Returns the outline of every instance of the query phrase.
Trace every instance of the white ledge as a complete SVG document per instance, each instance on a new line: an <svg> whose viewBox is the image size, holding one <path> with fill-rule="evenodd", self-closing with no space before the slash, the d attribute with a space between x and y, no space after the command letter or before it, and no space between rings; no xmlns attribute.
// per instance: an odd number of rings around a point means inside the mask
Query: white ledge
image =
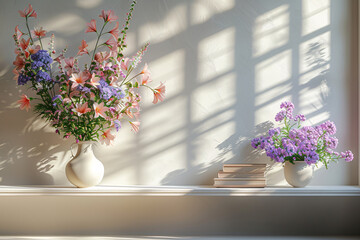
<svg viewBox="0 0 360 240"><path fill-rule="evenodd" d="M42 185L32 186L0 186L0 196L19 196L23 195L28 196L109 196L360 196L360 186L311 186L303 188L281 187L251 188L215 188L212 186L145 186L141 185L125 186L99 186L88 188L80 188L60 186L48 186Z"/></svg>

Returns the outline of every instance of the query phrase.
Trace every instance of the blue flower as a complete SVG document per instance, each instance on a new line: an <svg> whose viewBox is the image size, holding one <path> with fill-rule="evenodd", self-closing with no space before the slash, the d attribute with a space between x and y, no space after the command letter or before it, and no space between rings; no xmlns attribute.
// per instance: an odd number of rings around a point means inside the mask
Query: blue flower
<svg viewBox="0 0 360 240"><path fill-rule="evenodd" d="M25 75L21 74L20 74L18 78L18 85L25 85L30 79L31 78Z"/></svg>
<svg viewBox="0 0 360 240"><path fill-rule="evenodd" d="M37 82L46 81L51 81L51 79L48 73L46 72L44 72L40 70L40 71L37 72L36 77L35 77Z"/></svg>
<svg viewBox="0 0 360 240"><path fill-rule="evenodd" d="M101 98L108 100L112 97L115 97L119 99L126 97L124 91L120 88L111 86L104 80L102 79L98 82L100 83L99 87L100 93Z"/></svg>

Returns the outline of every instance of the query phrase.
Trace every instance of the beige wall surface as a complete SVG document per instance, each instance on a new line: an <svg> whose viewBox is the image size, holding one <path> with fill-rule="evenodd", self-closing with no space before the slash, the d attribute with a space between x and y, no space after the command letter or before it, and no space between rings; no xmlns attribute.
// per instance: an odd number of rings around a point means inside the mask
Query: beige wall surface
<svg viewBox="0 0 360 240"><path fill-rule="evenodd" d="M241 0L143 1L136 6L128 37L127 55L131 56L148 40L150 45L143 62L148 62L154 80L165 82L167 87L166 101L153 106L151 93L144 92L141 121L141 131L137 134L132 133L127 125L122 128L112 146L108 147L99 145L95 153L105 166L104 185L191 185L210 184L223 163L250 162L270 162L265 156L253 151L249 141L255 136L265 132L274 124L274 115L278 112L280 103L285 100L293 101L297 111L307 115L307 124L317 124L329 119L337 123L338 151L352 149L356 159L351 163L332 164L328 170L321 166L316 170L312 185L345 185L358 183L358 133L357 26L357 1L316 0L289 1ZM0 185L50 184L68 184L64 172L65 165L70 158L69 148L74 140L63 140L31 112L19 111L16 102L25 89L16 85L11 72L15 56L12 36L15 25L24 24L17 11L31 3L38 13L38 18L32 23L43 27L50 33L55 33L55 45L58 51L67 46L70 53L75 54L82 39L88 41L91 48L95 43L95 36L84 32L88 21L97 17L102 9L113 9L123 20L130 2L113 0L11 1L0 0ZM270 185L285 185L282 167L276 164L269 169L267 180Z"/></svg>

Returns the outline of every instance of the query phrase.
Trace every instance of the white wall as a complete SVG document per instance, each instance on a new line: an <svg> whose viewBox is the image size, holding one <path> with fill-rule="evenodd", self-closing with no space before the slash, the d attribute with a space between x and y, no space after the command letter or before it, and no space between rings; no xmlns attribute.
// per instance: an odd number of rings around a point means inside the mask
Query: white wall
<svg viewBox="0 0 360 240"><path fill-rule="evenodd" d="M296 110L307 115L309 124L315 124L330 119L338 125L339 150L351 149L355 155L355 162L332 164L329 170L318 168L311 185L341 185L358 183L358 149L357 6L356 1L317 0L285 1L226 0L160 1L140 1L136 7L128 38L130 56L148 40L151 44L144 60L148 62L153 74L153 79L165 82L167 87L167 100L159 105L151 105L152 94L144 93L141 131L136 136L126 126L119 133L116 141L111 147L99 146L95 152L105 165L104 185L129 185L134 184L157 185L189 185L210 184L223 163L244 162L269 162L265 156L260 156L251 149L249 142L255 135L265 132L271 125L282 100L291 100L298 106ZM14 58L12 37L14 26L23 23L16 10L25 8L30 1L10 1L0 0L0 104L0 184L7 185L32 184L68 184L63 172L66 162L70 159L69 148L72 141L60 139L57 135L31 112L20 111L15 104L18 97L25 89L16 85L11 72ZM46 1L32 0L32 4L38 13L37 23L56 35L56 46L59 51L68 44L70 53L75 53L80 42L84 38L93 45L94 35L84 33L87 22L96 17L102 9L113 9L123 19L129 5L128 1L80 0ZM285 185L281 166L274 165L267 176L269 185ZM315 43L325 53L324 57L309 60L309 46Z"/></svg>

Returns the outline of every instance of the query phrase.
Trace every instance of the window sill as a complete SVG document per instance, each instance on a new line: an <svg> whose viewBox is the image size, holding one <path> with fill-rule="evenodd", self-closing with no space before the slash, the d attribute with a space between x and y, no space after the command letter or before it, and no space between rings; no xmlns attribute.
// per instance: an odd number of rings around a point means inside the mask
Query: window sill
<svg viewBox="0 0 360 240"><path fill-rule="evenodd" d="M51 196L360 196L360 186L311 186L303 188L281 187L251 188L215 188L212 186L145 186L141 185L125 186L99 186L88 188L80 188L61 186L46 186L44 185L30 186L23 185L25 186L0 186L0 196L19 196L23 195L30 196L44 195Z"/></svg>

